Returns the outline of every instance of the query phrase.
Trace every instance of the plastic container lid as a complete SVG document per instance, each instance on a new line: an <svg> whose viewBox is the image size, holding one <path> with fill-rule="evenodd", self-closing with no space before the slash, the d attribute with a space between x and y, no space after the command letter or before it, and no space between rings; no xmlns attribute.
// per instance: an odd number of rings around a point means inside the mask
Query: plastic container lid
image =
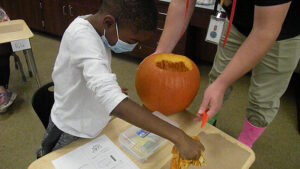
<svg viewBox="0 0 300 169"><path fill-rule="evenodd" d="M166 142L166 139L163 138L157 135L144 130L135 126L133 126L122 132L119 136L119 142L122 147L127 151L134 156L141 162L142 162L146 161L148 157L152 155L162 144Z"/></svg>
<svg viewBox="0 0 300 169"><path fill-rule="evenodd" d="M166 139L142 129L135 126L133 126L122 132L119 136L119 142L122 147L128 152L138 159L141 163L142 162L146 161L148 157L150 157L153 153L157 151L158 148L166 142ZM162 119L177 127L178 127L178 125L165 116L163 115L158 112L154 112L153 114Z"/></svg>

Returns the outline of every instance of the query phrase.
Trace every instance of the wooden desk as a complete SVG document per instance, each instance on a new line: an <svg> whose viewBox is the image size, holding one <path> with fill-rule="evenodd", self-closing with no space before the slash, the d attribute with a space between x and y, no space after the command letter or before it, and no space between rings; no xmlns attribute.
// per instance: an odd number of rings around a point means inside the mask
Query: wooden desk
<svg viewBox="0 0 300 169"><path fill-rule="evenodd" d="M171 158L171 151L173 144L170 142L168 142L164 145L145 162L141 163L121 148L118 142L118 137L120 133L131 126L131 125L124 121L116 118L109 123L104 129L100 135L104 134L108 136L136 165L142 169L159 169L163 167L165 168ZM192 115L186 111L182 112L168 117L178 123L180 127L188 134L192 136L202 134L202 136L209 134L217 134L226 140L232 143L244 151L248 152L248 156L241 167L245 169L250 167L253 162L254 162L255 156L252 150L235 139L216 128L208 124L202 129L200 127L200 123L193 121L193 115ZM80 139L60 149L50 153L47 155L35 161L30 165L28 169L53 169L54 167L51 161L61 156L90 141L90 139ZM208 147L204 144L209 154L212 147ZM231 157L226 157L221 160L224 160ZM205 157L209 159L211 157ZM237 158L233 160L238 160Z"/></svg>
<svg viewBox="0 0 300 169"><path fill-rule="evenodd" d="M24 20L11 20L13 21L1 22L0 25L0 44L23 39L28 39L33 37L34 36L33 34L28 27Z"/></svg>
<svg viewBox="0 0 300 169"><path fill-rule="evenodd" d="M33 38L31 37L35 36L33 34L27 25L24 20L10 20L12 21L2 22L0 24L0 44L4 43L8 43L14 41ZM33 54L33 53L31 48L23 51L26 58L26 61L29 60L31 64L32 69L38 85L40 88L40 82ZM27 52L29 56L29 59L27 59Z"/></svg>

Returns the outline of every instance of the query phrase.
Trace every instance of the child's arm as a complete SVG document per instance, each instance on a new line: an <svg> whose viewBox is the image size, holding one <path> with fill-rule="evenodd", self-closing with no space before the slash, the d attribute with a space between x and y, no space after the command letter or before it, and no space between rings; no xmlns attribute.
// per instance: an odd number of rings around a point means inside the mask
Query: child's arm
<svg viewBox="0 0 300 169"><path fill-rule="evenodd" d="M147 109L143 108L134 102L127 98L126 98L112 111L111 115L118 117L132 124L148 131L156 134L169 140L175 144L179 151L181 156L186 159L199 159L201 150L205 150L202 144L194 140L188 136L180 129L166 122L155 116L149 111Z"/></svg>
<svg viewBox="0 0 300 169"><path fill-rule="evenodd" d="M109 62L107 59L106 53L99 46L104 45L99 43L99 41L95 35L88 31L82 30L70 35L71 39L68 39L69 45L71 49L71 56L70 65L76 65L80 71L82 69L82 75L86 82L86 87L94 94L95 98L103 107L103 111L109 113L137 126L144 129L161 136L173 142L179 151L182 157L188 159L199 159L200 155L200 151L205 149L200 142L195 141L179 129L160 119L144 108L143 108L127 98L126 94L123 94L116 80L116 76L109 69Z"/></svg>

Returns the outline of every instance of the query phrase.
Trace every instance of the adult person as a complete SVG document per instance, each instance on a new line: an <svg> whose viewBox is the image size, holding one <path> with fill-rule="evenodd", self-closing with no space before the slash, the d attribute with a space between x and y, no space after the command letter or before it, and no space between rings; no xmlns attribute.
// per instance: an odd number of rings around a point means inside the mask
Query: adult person
<svg viewBox="0 0 300 169"><path fill-rule="evenodd" d="M201 115L206 108L209 108L208 115L212 124L217 118L217 113L220 109L223 102L223 98L227 98L232 88L231 85L246 73L252 70L251 80L249 90L248 106L243 128L238 139L243 143L251 147L268 125L274 118L278 111L281 97L287 88L292 74L299 60L300 54L300 1L294 0L237 0L235 13L232 26L229 33L226 45L222 47L225 31L224 31L216 53L213 66L209 75L210 84L205 91L203 99L197 115L195 119L200 121ZM171 52L180 38L182 27L186 28L193 12L196 0L190 0L186 23L184 17L186 0L172 0L168 10L165 26L157 48L155 53ZM230 16L232 5L232 0L224 0L224 7L228 16Z"/></svg>

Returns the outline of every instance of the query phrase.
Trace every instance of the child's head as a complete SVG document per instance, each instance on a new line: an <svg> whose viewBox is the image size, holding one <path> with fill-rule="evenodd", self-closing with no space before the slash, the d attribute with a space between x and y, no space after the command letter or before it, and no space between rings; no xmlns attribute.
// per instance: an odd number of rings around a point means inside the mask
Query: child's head
<svg viewBox="0 0 300 169"><path fill-rule="evenodd" d="M139 42L144 41L150 37L156 29L157 23L157 13L156 6L154 0L102 0L102 3L100 7L99 12L95 15L99 26L96 28L102 36L109 44L111 46L117 45L118 46L120 45L118 41L118 35L121 40L129 44L134 44ZM132 48L135 45L131 45Z"/></svg>

